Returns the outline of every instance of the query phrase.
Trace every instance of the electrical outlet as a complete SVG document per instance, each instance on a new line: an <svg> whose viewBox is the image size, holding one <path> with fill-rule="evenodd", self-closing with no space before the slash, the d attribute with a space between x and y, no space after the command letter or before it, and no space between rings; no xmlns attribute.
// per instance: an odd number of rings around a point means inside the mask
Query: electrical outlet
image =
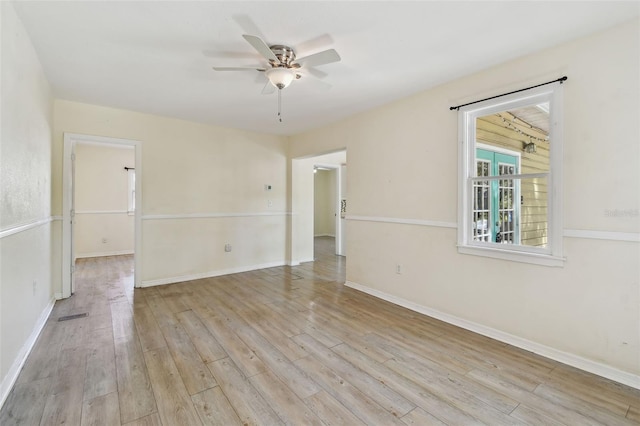
<svg viewBox="0 0 640 426"><path fill-rule="evenodd" d="M102 238L102 243L105 244L106 244L108 240L106 239L108 238Z"/></svg>
<svg viewBox="0 0 640 426"><path fill-rule="evenodd" d="M273 204L272 200L268 200L268 207L272 207L273 205Z"/></svg>
<svg viewBox="0 0 640 426"><path fill-rule="evenodd" d="M398 264L396 266L396 274L402 274L402 265Z"/></svg>
<svg viewBox="0 0 640 426"><path fill-rule="evenodd" d="M35 279L33 282L33 295L35 296L37 288L37 282Z"/></svg>
<svg viewBox="0 0 640 426"><path fill-rule="evenodd" d="M232 245L230 244L225 244L225 248L224 246L225 252L231 252L232 250Z"/></svg>

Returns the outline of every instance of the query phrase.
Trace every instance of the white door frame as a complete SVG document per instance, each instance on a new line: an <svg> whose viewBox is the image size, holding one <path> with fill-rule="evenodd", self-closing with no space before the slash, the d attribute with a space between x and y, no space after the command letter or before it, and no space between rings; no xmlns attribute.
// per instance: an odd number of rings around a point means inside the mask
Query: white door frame
<svg viewBox="0 0 640 426"><path fill-rule="evenodd" d="M142 192L142 141L97 136L69 133L64 133L63 166L63 188L62 199L63 207L62 246L62 298L67 298L71 296L72 292L73 255L72 250L72 234L73 226L72 221L73 197L74 185L72 171L72 157L77 143L95 143L99 144L132 146L135 151L135 167L137 176L135 184L134 241L134 287L140 287L142 274L141 265L142 228L141 224L142 214L141 210Z"/></svg>
<svg viewBox="0 0 640 426"><path fill-rule="evenodd" d="M329 164L317 163L313 166L323 169L330 169L336 173L335 176L336 185L335 192L336 196L334 200L335 220L335 254L340 255L345 255L341 252L342 246L343 248L342 241L343 236L342 231L342 227L343 227L340 214L341 210L342 190L342 168L340 164Z"/></svg>

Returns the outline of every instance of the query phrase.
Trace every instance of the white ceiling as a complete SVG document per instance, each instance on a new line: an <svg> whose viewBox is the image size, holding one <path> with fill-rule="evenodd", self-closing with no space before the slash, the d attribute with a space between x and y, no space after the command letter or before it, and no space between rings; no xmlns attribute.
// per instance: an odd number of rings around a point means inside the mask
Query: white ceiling
<svg viewBox="0 0 640 426"><path fill-rule="evenodd" d="M315 2L173 1L43 2L22 1L13 3L30 36L57 98L121 108L271 134L294 134L324 125L511 59L627 21L639 14L640 2L585 1L550 2L480 1L343 1ZM282 92L283 123L277 122L277 94L261 95L266 78L259 72L215 72L211 66L265 65L258 53L242 38L242 34L258 35L269 44L288 44L300 57L334 47L343 61L315 68L328 74L323 80L309 75L295 82Z"/></svg>

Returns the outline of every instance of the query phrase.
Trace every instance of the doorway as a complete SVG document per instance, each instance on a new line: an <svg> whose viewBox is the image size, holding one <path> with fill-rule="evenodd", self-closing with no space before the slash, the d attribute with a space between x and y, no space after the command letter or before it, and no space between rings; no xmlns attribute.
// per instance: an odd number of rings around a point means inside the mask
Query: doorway
<svg viewBox="0 0 640 426"><path fill-rule="evenodd" d="M292 164L292 189L292 214L290 224L290 245L289 264L293 266L306 262L314 262L315 210L315 176L320 170L336 174L332 199L329 203L329 211L335 224L335 231L334 255L346 256L346 230L344 212L342 206L346 206L346 176L347 172L346 159L346 150L341 150L332 153L293 159Z"/></svg>
<svg viewBox="0 0 640 426"><path fill-rule="evenodd" d="M133 251L134 255L134 286L139 288L141 273L140 265L141 253L141 178L141 141L65 133L64 138L63 176L62 293L63 298L70 297L74 291L75 260L78 256L85 257L122 254ZM105 178L105 173L107 179L117 180L126 185L126 192L120 194L127 199L116 208L108 204L107 198L111 198L105 188L87 188L87 179L96 181ZM106 162L108 157L116 159L109 164L109 172L105 169L97 173L88 169L105 166L99 162L89 167L85 164L78 168L77 160L87 161L88 158L101 158ZM123 242L122 232L113 232L118 223L132 222L133 230L133 244ZM90 236L84 235L82 239L77 238L78 231L86 232L91 226L95 224ZM76 194L85 198L76 201ZM76 179L78 171L83 181ZM133 155L124 155L131 151Z"/></svg>

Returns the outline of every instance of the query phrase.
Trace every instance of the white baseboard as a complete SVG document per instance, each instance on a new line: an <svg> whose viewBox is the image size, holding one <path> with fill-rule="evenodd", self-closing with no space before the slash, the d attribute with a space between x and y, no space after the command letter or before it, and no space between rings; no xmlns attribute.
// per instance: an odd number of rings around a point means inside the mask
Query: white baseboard
<svg viewBox="0 0 640 426"><path fill-rule="evenodd" d="M591 373L604 377L640 390L640 375L629 373L604 364L553 348L492 328L423 306L399 297L388 294L348 280L345 285L352 288L414 311L443 321L448 323L520 348Z"/></svg>
<svg viewBox="0 0 640 426"><path fill-rule="evenodd" d="M30 335L20 350L17 356L6 375L0 384L0 409L3 405L18 377L21 370L37 339L44 327L55 304L55 299L52 298L40 315Z"/></svg>
<svg viewBox="0 0 640 426"><path fill-rule="evenodd" d="M335 234L318 234L313 236L315 237L313 238L320 237L328 237L335 238Z"/></svg>
<svg viewBox="0 0 640 426"><path fill-rule="evenodd" d="M141 287L148 287L162 285L207 278L232 274L274 267L283 266L286 264L283 260L282 261L274 262L262 264L244 266L233 268L189 275L170 277L152 280L141 281Z"/></svg>
<svg viewBox="0 0 640 426"><path fill-rule="evenodd" d="M110 256L127 255L134 254L134 250L124 250L120 251L99 252L89 253L80 253L76 254L75 258L77 259L82 258L86 258L101 257Z"/></svg>

